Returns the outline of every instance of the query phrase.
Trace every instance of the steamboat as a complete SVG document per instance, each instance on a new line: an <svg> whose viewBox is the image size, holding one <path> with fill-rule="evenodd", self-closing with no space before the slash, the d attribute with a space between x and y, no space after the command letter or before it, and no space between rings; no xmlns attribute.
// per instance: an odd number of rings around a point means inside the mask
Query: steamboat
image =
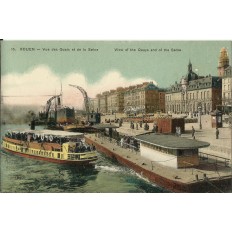
<svg viewBox="0 0 232 232"><path fill-rule="evenodd" d="M69 132L65 131L43 130L14 130L12 131L7 131L2 141L2 149L8 152L21 156L55 163L77 165L92 165L97 159L97 154L94 146L90 146L85 143L84 135L83 133Z"/></svg>

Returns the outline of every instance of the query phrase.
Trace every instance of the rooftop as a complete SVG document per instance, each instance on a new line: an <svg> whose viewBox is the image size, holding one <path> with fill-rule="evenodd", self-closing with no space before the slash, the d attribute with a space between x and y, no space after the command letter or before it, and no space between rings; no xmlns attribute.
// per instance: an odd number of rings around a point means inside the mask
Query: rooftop
<svg viewBox="0 0 232 232"><path fill-rule="evenodd" d="M210 144L208 142L204 142L192 139L188 139L171 135L160 134L152 133L147 133L149 134L144 134L136 136L135 138L140 141L146 143L147 143L161 147L165 148L174 149L195 149L199 148L208 147Z"/></svg>

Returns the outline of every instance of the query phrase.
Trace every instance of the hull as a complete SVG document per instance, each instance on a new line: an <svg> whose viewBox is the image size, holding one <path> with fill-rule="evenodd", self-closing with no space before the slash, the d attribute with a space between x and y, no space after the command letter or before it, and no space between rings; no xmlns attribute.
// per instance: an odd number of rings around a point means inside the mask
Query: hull
<svg viewBox="0 0 232 232"><path fill-rule="evenodd" d="M5 151L22 157L29 158L38 160L54 163L64 164L73 165L82 165L80 166L87 165L93 165L93 161L94 163L97 159L97 158L89 160L79 161L63 160L59 160L51 158L46 157L34 156L27 154L14 151L4 148L2 149Z"/></svg>

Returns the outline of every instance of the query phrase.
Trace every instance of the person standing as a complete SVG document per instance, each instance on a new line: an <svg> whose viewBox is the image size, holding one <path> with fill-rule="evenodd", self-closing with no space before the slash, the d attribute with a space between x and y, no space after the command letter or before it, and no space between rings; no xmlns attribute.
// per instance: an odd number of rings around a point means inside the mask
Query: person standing
<svg viewBox="0 0 232 232"><path fill-rule="evenodd" d="M154 123L153 127L152 132L156 133L156 125Z"/></svg>
<svg viewBox="0 0 232 232"><path fill-rule="evenodd" d="M216 139L220 138L219 137L219 130L216 126Z"/></svg>
<svg viewBox="0 0 232 232"><path fill-rule="evenodd" d="M178 136L181 137L181 127L178 127Z"/></svg>
<svg viewBox="0 0 232 232"><path fill-rule="evenodd" d="M120 144L122 148L124 145L124 138L122 137L120 141Z"/></svg>
<svg viewBox="0 0 232 232"><path fill-rule="evenodd" d="M178 127L176 125L176 135L177 137L179 132L178 131Z"/></svg>
<svg viewBox="0 0 232 232"><path fill-rule="evenodd" d="M195 139L195 130L193 126L192 127L192 138Z"/></svg>

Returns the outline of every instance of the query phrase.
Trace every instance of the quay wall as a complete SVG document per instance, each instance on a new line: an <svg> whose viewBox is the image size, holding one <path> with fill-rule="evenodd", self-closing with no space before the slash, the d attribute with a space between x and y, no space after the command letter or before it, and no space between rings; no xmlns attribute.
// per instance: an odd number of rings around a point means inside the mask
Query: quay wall
<svg viewBox="0 0 232 232"><path fill-rule="evenodd" d="M115 152L110 150L102 145L98 143L93 140L86 137L85 140L87 143L92 144L96 147L97 151L106 155L117 161L121 164L126 166L134 170L134 171L147 178L152 182L158 185L159 186L164 188L172 192L188 192L188 186L184 185L181 183L168 179L148 170L147 170L131 161L126 159L119 155Z"/></svg>
<svg viewBox="0 0 232 232"><path fill-rule="evenodd" d="M201 180L194 182L188 183L184 183L164 177L152 171L145 169L144 167L137 164L125 158L118 154L114 150L114 149L111 150L98 143L92 139L85 137L85 141L89 144L93 144L96 147L97 151L108 156L121 164L130 168L142 176L147 178L150 181L167 190L171 192L180 193L194 193L209 192L207 191L214 192L220 192L221 189L226 190L228 190L231 186L231 177L220 179L210 180L210 182L208 182L206 178L206 180Z"/></svg>

